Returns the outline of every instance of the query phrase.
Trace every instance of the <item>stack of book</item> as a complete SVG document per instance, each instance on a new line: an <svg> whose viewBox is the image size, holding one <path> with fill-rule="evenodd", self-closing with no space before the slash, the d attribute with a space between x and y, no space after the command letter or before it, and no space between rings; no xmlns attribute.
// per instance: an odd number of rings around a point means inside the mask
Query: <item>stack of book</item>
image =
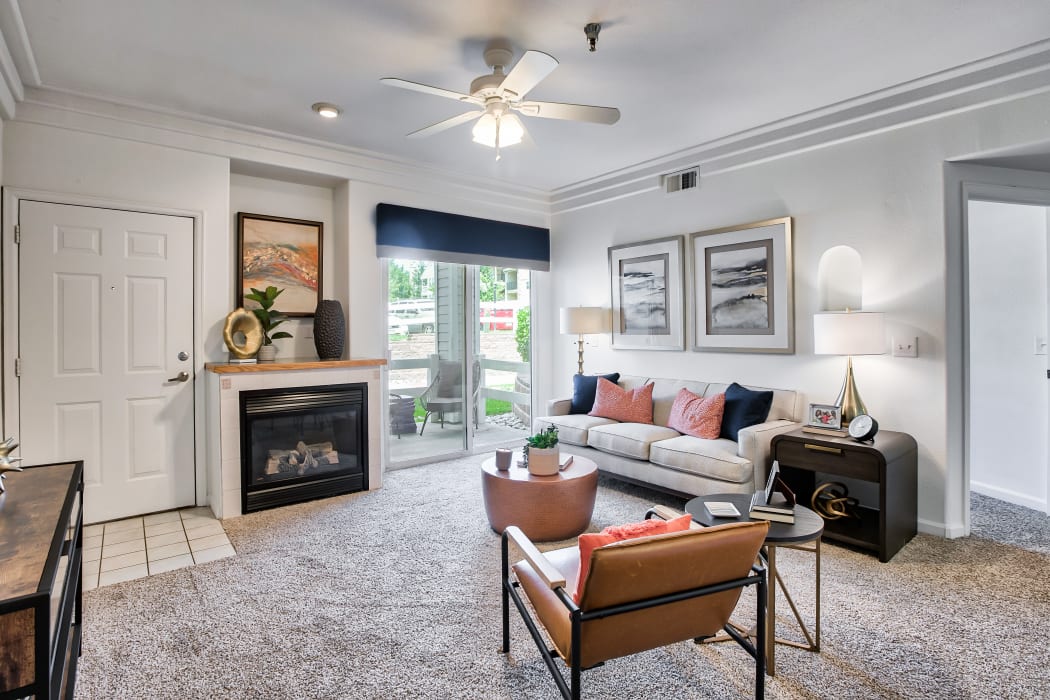
<svg viewBox="0 0 1050 700"><path fill-rule="evenodd" d="M765 488L754 493L752 497L749 512L749 518L781 522L791 524L795 521L794 511L795 501L794 493L790 490L780 477L778 461L773 460Z"/></svg>
<svg viewBox="0 0 1050 700"><path fill-rule="evenodd" d="M756 503L752 505L748 516L753 519L759 519L792 524L795 522L794 505L788 505L786 500L773 504L768 504Z"/></svg>

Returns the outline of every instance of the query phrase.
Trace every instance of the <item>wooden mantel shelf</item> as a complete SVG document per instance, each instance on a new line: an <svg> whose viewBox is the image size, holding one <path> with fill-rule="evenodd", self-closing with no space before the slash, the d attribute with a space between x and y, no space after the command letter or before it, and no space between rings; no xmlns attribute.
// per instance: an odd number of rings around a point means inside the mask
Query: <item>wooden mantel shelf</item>
<svg viewBox="0 0 1050 700"><path fill-rule="evenodd" d="M205 363L205 369L213 373L222 374L287 371L365 367L386 365L388 360L381 358L364 358L341 360L324 360L301 358L270 362L247 364L215 363Z"/></svg>

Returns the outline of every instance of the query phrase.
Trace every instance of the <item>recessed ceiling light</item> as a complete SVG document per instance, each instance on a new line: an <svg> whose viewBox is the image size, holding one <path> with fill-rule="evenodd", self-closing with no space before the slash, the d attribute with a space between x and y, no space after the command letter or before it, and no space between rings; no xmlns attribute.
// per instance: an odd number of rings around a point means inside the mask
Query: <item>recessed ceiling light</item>
<svg viewBox="0 0 1050 700"><path fill-rule="evenodd" d="M320 116L331 119L339 116L342 111L339 107L333 104L324 102L320 102L312 104L312 110L319 114Z"/></svg>

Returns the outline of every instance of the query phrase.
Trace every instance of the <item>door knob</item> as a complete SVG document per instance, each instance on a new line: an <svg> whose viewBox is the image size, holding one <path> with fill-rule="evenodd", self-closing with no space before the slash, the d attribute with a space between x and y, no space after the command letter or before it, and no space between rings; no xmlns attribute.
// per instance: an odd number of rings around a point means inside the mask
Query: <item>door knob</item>
<svg viewBox="0 0 1050 700"><path fill-rule="evenodd" d="M171 382L184 382L188 381L189 377L189 372L183 371L178 373L175 377L170 378L166 381Z"/></svg>

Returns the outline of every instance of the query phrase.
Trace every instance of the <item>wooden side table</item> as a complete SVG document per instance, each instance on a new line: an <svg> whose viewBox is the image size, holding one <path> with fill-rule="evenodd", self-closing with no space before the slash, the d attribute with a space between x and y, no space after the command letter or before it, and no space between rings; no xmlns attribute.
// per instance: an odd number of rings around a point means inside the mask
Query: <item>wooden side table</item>
<svg viewBox="0 0 1050 700"><path fill-rule="evenodd" d="M557 474L550 476L534 476L526 468L516 466L517 453L510 469L505 471L496 470L494 457L485 460L482 465L482 485L486 513L492 529L501 534L509 525L517 525L532 541L556 541L572 538L584 532L590 524L597 490L598 472L596 464L586 457L574 456L572 464Z"/></svg>
<svg viewBox="0 0 1050 700"><path fill-rule="evenodd" d="M849 516L825 520L825 538L877 552L881 562L888 562L917 532L917 444L913 437L904 433L880 430L872 443L861 443L849 438L830 437L807 433L799 430L774 436L771 445L772 458L779 462L782 478L795 492L799 503L811 506L813 494L823 483L841 481L848 487L851 480L876 484L877 496L865 504L863 496Z"/></svg>

